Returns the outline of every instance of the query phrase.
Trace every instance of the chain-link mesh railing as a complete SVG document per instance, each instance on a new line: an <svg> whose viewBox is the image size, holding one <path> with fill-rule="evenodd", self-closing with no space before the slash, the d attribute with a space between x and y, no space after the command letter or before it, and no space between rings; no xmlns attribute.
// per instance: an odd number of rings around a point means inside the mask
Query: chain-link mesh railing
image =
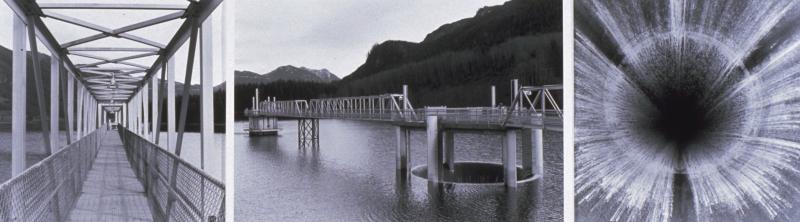
<svg viewBox="0 0 800 222"><path fill-rule="evenodd" d="M98 151L100 130L96 130L77 141L62 148L54 154L49 156L27 169L21 174L16 176L0 185L0 221L64 221L80 196L85 180Z"/></svg>
<svg viewBox="0 0 800 222"><path fill-rule="evenodd" d="M180 158L121 126L119 131L124 143L127 155L137 176L145 187L148 198L156 211L156 217L164 221L224 221L224 184ZM177 167L177 171L173 171L173 167Z"/></svg>

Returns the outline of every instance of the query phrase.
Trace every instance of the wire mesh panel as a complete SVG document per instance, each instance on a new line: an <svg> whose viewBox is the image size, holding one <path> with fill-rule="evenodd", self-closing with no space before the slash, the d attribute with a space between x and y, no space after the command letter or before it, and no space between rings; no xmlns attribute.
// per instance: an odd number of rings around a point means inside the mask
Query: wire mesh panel
<svg viewBox="0 0 800 222"><path fill-rule="evenodd" d="M62 221L66 218L81 194L84 182L98 151L99 145L98 138L102 131L96 130L77 141L63 147L53 155L49 156L27 169L22 173L0 185L0 221Z"/></svg>
<svg viewBox="0 0 800 222"><path fill-rule="evenodd" d="M224 184L180 158L130 131L121 127L119 131L125 145L125 150L137 176L144 186L153 208L157 210L156 216L165 221L224 221Z"/></svg>

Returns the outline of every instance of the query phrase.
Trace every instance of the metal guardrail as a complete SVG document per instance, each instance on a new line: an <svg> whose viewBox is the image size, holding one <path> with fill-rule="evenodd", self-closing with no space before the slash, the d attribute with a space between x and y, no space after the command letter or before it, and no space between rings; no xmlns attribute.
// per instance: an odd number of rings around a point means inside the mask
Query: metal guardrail
<svg viewBox="0 0 800 222"><path fill-rule="evenodd" d="M465 124L478 125L490 127L495 126L511 125L518 126L531 126L544 124L550 126L559 126L563 123L556 110L550 110L546 117L542 118L541 112L529 109L517 110L511 110L507 107L494 108L484 107L462 108L442 108L430 107L417 109L401 111L395 110L368 110L325 112L304 111L260 110L246 110L245 114L249 116L262 116L292 118L348 119L393 122L424 122L426 117L431 115L440 116L440 123Z"/></svg>
<svg viewBox="0 0 800 222"><path fill-rule="evenodd" d="M96 130L77 141L63 147L58 151L28 168L22 173L0 185L0 221L64 221L77 201L81 194L84 183L99 150L99 135L102 130Z"/></svg>
<svg viewBox="0 0 800 222"><path fill-rule="evenodd" d="M125 145L126 152L136 174L144 186L148 198L156 211L157 217L164 221L224 221L224 207L225 189L224 184L177 156L165 150L125 128L120 127L119 131ZM177 167L176 175L172 175L173 166ZM173 201L172 205L167 203Z"/></svg>

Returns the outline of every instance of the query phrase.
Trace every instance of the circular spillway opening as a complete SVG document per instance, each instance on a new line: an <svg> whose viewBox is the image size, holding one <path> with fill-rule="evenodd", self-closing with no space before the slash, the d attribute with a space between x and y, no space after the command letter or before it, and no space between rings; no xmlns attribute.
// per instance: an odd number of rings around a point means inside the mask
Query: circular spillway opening
<svg viewBox="0 0 800 222"><path fill-rule="evenodd" d="M483 162L455 162L452 171L445 168L441 178L443 183L466 184L503 184L504 182L503 164ZM534 177L534 175L524 172L521 167L517 167L517 183L524 183L532 181L539 177ZM427 169L427 165L419 165L412 169L412 175L428 180Z"/></svg>
<svg viewBox="0 0 800 222"><path fill-rule="evenodd" d="M729 139L727 135L748 135L756 131L756 127L763 114L759 108L754 108L750 106L761 98L757 93L760 86L755 79L748 79L749 74L740 61L731 56L730 50L719 43L697 36L679 38L672 36L661 36L640 43L632 55L621 62L620 69L626 74L625 87L616 88L611 92L617 95L613 106L607 106L608 124L623 132L627 135L616 140L625 147L641 149L634 154L641 154L652 159L668 159L664 162L675 173L686 173L698 163L705 163L722 160L719 155L708 155L712 153L728 153L730 147L739 147L739 142ZM742 87L741 82L745 82L747 87ZM665 158L655 158L651 156L662 156Z"/></svg>

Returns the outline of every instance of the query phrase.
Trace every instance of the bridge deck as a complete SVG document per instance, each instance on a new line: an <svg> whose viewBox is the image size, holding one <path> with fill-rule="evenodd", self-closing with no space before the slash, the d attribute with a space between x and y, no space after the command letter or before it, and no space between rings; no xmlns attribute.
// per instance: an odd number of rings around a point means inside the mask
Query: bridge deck
<svg viewBox="0 0 800 222"><path fill-rule="evenodd" d="M69 217L69 221L152 221L153 217L143 187L135 175L126 156L121 140L117 133L111 131L103 133L101 145L94 163L83 186L83 191Z"/></svg>

